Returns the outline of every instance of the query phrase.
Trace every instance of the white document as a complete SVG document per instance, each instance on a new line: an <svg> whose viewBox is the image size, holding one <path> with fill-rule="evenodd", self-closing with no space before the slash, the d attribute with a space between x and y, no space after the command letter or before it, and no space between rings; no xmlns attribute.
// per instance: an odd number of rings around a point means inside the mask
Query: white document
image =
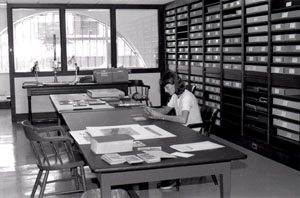
<svg viewBox="0 0 300 198"><path fill-rule="evenodd" d="M170 154L178 157L187 158L194 156L194 154L185 153L179 152L175 152L173 153Z"/></svg>
<svg viewBox="0 0 300 198"><path fill-rule="evenodd" d="M113 126L93 127L86 127L86 130L87 128L89 134L93 137L99 136L103 136L119 134L125 134L129 135L135 139L133 140L137 140L150 139L155 138L153 134L148 130L147 130L143 127L137 124L134 124L130 125L119 125Z"/></svg>
<svg viewBox="0 0 300 198"><path fill-rule="evenodd" d="M162 158L176 158L176 156L172 155L161 150L158 150L154 151L145 151L143 152L148 153L157 157Z"/></svg>
<svg viewBox="0 0 300 198"><path fill-rule="evenodd" d="M90 144L91 142L91 137L89 133L88 134L87 130L79 130L77 131L70 131L70 133L76 142L80 145Z"/></svg>
<svg viewBox="0 0 300 198"><path fill-rule="evenodd" d="M141 126L148 131L149 131L149 132L153 138L164 138L175 137L177 136L173 134L155 125L143 125L145 126Z"/></svg>
<svg viewBox="0 0 300 198"><path fill-rule="evenodd" d="M208 141L202 141L204 142L199 142L184 144L180 144L169 146L172 148L180 152L189 152L205 150L215 149L224 147L224 146Z"/></svg>

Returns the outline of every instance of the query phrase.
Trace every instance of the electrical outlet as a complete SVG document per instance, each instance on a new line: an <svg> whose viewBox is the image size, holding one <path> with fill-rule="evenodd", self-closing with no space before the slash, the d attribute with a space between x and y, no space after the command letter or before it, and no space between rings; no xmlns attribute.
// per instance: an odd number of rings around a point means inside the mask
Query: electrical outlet
<svg viewBox="0 0 300 198"><path fill-rule="evenodd" d="M255 150L257 150L257 144L253 143L251 143L251 148Z"/></svg>

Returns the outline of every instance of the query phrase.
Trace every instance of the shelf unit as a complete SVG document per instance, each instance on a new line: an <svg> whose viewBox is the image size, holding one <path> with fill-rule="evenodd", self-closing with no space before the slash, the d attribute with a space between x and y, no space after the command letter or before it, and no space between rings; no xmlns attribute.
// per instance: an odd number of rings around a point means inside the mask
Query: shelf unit
<svg viewBox="0 0 300 198"><path fill-rule="evenodd" d="M218 123L220 130L215 134L300 170L300 37L300 1L294 0L181 0L176 0L166 6L165 36L166 40L166 67L177 72L188 84L196 85L197 89L195 94L198 99L200 105L207 105L219 108Z"/></svg>

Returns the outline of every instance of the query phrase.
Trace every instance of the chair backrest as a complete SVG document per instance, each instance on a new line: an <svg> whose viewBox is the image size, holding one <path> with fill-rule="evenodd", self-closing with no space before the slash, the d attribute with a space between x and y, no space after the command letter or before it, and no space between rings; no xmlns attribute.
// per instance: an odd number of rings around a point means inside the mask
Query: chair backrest
<svg viewBox="0 0 300 198"><path fill-rule="evenodd" d="M38 128L34 126L28 121L23 121L22 124L26 137L29 141L34 152L36 158L38 162L39 167L47 168L53 167L51 168L57 167L55 168L61 167L63 168L67 164L72 163L76 161L74 154L72 150L71 143L72 139L68 137L64 136L53 136L53 133L49 132L42 132L42 128Z"/></svg>
<svg viewBox="0 0 300 198"><path fill-rule="evenodd" d="M188 84L187 86L186 84L186 89L190 91L190 92L194 94L196 90L196 86L194 85Z"/></svg>
<svg viewBox="0 0 300 198"><path fill-rule="evenodd" d="M141 101L146 101L147 105L148 105L149 96L149 92L150 86L149 85L145 85L142 80L129 80L128 88L128 92L134 100Z"/></svg>
<svg viewBox="0 0 300 198"><path fill-rule="evenodd" d="M216 121L218 112L218 109L207 106L203 105L205 106L202 106L200 112L201 110L201 116L203 124L203 127L202 127L200 132L205 135L209 136Z"/></svg>

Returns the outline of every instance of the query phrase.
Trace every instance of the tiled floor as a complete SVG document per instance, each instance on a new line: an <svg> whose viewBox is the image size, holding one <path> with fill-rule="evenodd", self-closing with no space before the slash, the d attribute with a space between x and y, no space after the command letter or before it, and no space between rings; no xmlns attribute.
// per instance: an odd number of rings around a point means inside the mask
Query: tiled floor
<svg viewBox="0 0 300 198"><path fill-rule="evenodd" d="M266 158L240 147L214 137L216 139L220 141L244 152L248 155L248 159L241 161L232 162L232 188L231 193L233 198L300 198L300 172ZM0 153L1 157L0 164L0 198L22 198L29 197L37 172L37 170L32 152L26 140L22 129L19 125L11 123L10 110L0 110ZM138 195L143 198L194 198L196 197L211 198L219 197L219 186L215 186L210 180L210 176L206 178L183 180L179 192L174 189L167 191L162 191L156 188L156 183L151 183L149 190L136 191ZM86 168L88 189L97 188L97 184L93 182L94 175ZM50 185L47 190L60 189L69 187L68 183L61 185ZM71 194L73 195L53 196L47 196L55 198L58 197L75 198L79 198L82 194Z"/></svg>

